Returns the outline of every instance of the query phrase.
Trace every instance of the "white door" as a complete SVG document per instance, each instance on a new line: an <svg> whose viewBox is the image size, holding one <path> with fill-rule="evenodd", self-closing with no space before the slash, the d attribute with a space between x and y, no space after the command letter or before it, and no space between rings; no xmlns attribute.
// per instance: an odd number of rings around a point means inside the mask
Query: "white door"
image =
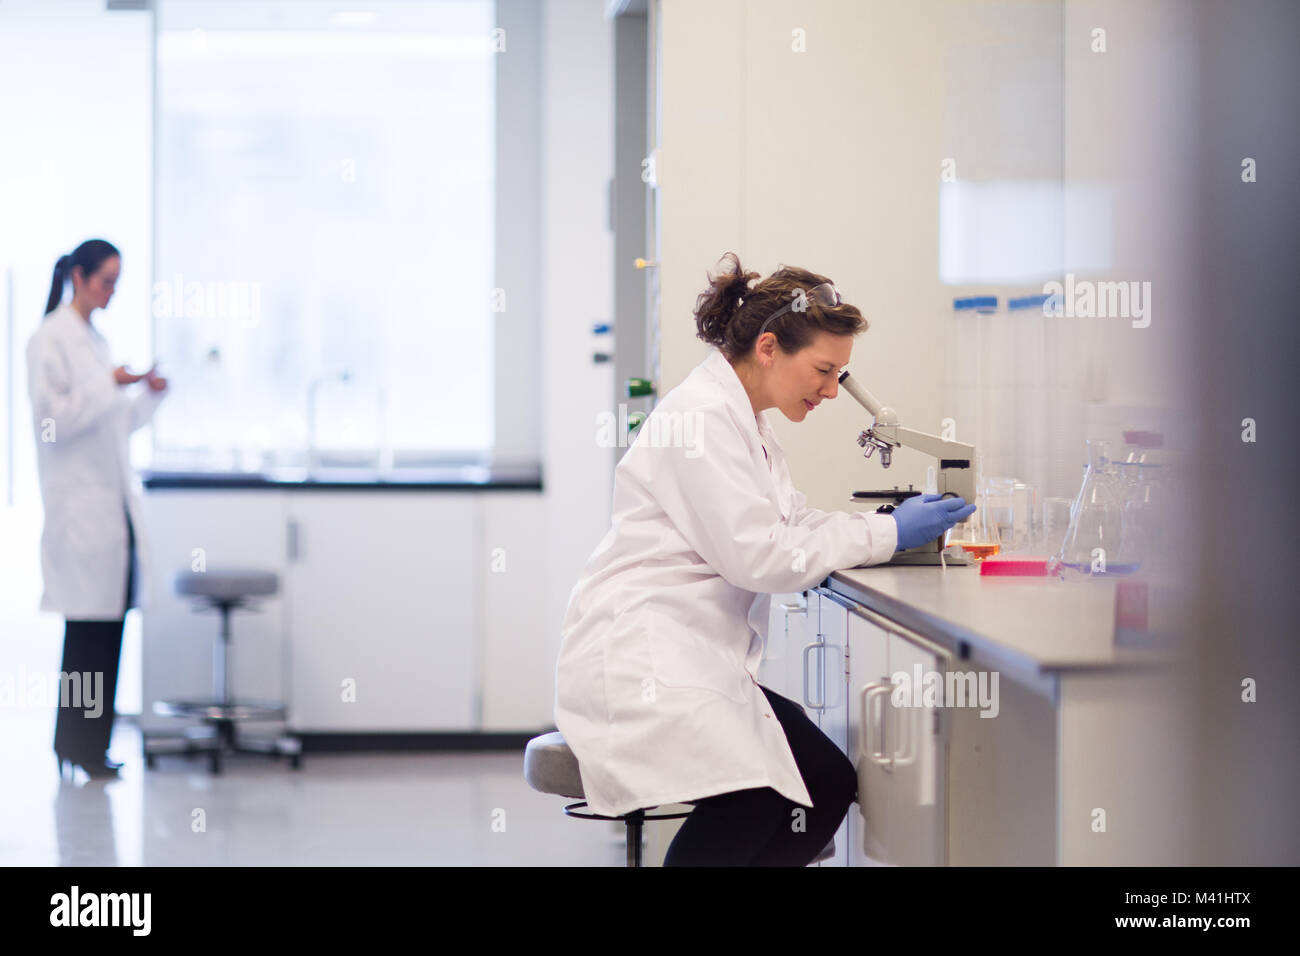
<svg viewBox="0 0 1300 956"><path fill-rule="evenodd" d="M888 697L890 686L889 653L890 645L888 632L857 613L848 616L847 635L849 658L848 699L848 755L858 769L858 802L849 812L849 866L883 865L888 862L885 842L889 824L889 799L892 781L889 745L886 741L885 719L888 715Z"/></svg>
<svg viewBox="0 0 1300 956"><path fill-rule="evenodd" d="M284 700L288 686L284 665L287 637L285 614L286 564L284 494L274 490L154 490L145 493L144 506L150 541L150 603L142 612L142 727L154 731L178 728L180 722L152 714L155 700L211 697L214 656L221 621L217 613L196 611L192 601L175 595L172 582L176 572L230 568L267 570L280 574L280 593L231 614L230 688L238 699Z"/></svg>
<svg viewBox="0 0 1300 956"><path fill-rule="evenodd" d="M306 491L291 494L287 505L290 529L289 614L294 729L302 731L403 732L466 731L476 729L477 673L476 582L481 562L477 544L477 516L480 499L468 494L394 491Z"/></svg>
<svg viewBox="0 0 1300 956"><path fill-rule="evenodd" d="M804 646L811 638L807 635L815 633L818 606L815 594L811 592L773 594L769 621L768 638L759 670L759 682L777 693L794 701L801 701L802 651Z"/></svg>
<svg viewBox="0 0 1300 956"><path fill-rule="evenodd" d="M809 666L816 665L816 679L809 675L810 699L815 703L820 728L843 752L848 753L848 708L846 704L847 679L845 674L849 610L847 599L823 593L820 599L820 646L809 655ZM846 866L849 862L848 844L850 839L848 819L855 810L852 804L835 836L836 852L834 858L823 861L821 865Z"/></svg>
<svg viewBox="0 0 1300 956"><path fill-rule="evenodd" d="M946 866L946 736L940 723L948 719L949 711L925 703L924 684L934 679L942 689L948 656L932 645L916 643L917 639L892 632L889 636L889 662L891 674L905 691L914 688L919 673L922 685L917 694L900 693L902 706L889 708L893 730L892 780L887 838L887 857L890 863L911 866Z"/></svg>

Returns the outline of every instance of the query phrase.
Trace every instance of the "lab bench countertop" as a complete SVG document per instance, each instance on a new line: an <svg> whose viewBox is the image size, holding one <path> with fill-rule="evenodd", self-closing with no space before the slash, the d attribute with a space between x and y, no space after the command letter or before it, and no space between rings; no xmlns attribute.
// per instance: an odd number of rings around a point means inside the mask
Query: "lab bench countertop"
<svg viewBox="0 0 1300 956"><path fill-rule="evenodd" d="M451 465L443 467L379 469L330 467L310 471L303 469L278 469L264 472L181 470L147 470L140 473L144 487L150 491L192 489L218 490L259 489L284 490L507 490L542 491L542 475L539 467Z"/></svg>
<svg viewBox="0 0 1300 956"><path fill-rule="evenodd" d="M992 659L1013 659L1023 667L1041 674L1092 669L1123 669L1169 663L1177 644L1177 633L1137 633L1116 626L1116 596L1121 579L981 576L978 564L959 566L874 566L834 571L821 586L865 606L939 644L960 651L964 643ZM1161 595L1173 593L1168 586L1161 584Z"/></svg>

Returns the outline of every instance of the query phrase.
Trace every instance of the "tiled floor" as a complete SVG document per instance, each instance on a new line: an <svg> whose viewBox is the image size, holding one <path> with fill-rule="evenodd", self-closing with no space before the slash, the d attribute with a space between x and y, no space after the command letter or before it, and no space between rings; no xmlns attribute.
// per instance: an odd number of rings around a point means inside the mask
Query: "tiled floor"
<svg viewBox="0 0 1300 956"><path fill-rule="evenodd" d="M51 745L52 720L10 713L0 723L4 765L0 778L0 865L378 865L623 866L625 853L620 823L569 819L562 811L565 799L533 792L522 778L522 752L306 755L301 771L258 755L229 757L222 775L209 777L205 760L160 756L155 769L144 770L137 729L119 718L109 756L126 763L118 780L90 781L78 770L75 781L60 781Z"/></svg>

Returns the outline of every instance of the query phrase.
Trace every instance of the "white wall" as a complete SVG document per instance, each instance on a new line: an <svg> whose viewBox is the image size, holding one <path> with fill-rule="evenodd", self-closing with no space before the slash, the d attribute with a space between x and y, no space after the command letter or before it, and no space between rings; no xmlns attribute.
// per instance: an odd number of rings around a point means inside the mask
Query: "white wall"
<svg viewBox="0 0 1300 956"><path fill-rule="evenodd" d="M545 13L544 120L543 133L544 191L543 259L545 404L544 473L548 512L544 531L549 547L550 588L545 604L529 611L540 623L549 651L545 671L531 675L547 694L549 716L554 696L554 663L560 646L560 629L569 594L585 562L609 526L612 489L609 450L597 446L596 416L607 409L612 387L610 367L591 361L591 325L611 317L613 233L608 230L608 183L612 173L612 30L599 0L548 0Z"/></svg>
<svg viewBox="0 0 1300 956"><path fill-rule="evenodd" d="M1191 132L1177 90L1189 81L1175 4L965 2L926 0L904 4L842 0L770 0L766 2L662 0L661 277L661 395L679 383L708 351L695 336L692 306L718 256L735 250L747 268L767 273L783 262L830 275L873 324L856 342L850 369L912 426L937 433L952 404L950 363L987 358L971 403L961 405L956 435L991 457L987 472L1026 478L1044 494L1073 495L1089 434L1118 438L1121 427L1176 427L1179 360L1180 199L1189 175L1176 150ZM1054 182L1060 198L1023 246L1055 241L1057 262L1089 279L1155 280L1153 327L1137 331L1124 320L1060 322L1050 329L1006 315L1006 297L1041 292L1043 278L1012 284L949 286L939 282L940 161L955 157L958 179ZM774 426L789 455L794 481L818 508L843 508L851 490L923 483L929 459L904 448L888 471L863 459L854 439L869 417L843 395L796 427L774 411ZM955 295L997 293L1002 315L982 323L975 342L950 346ZM1092 225L1088 188L1113 196L1109 228ZM1090 29L1100 22L1110 29L1110 51L1100 56L1089 52ZM1111 252L1108 269L1096 268L1099 243ZM806 52L794 52L795 30L801 30Z"/></svg>
<svg viewBox="0 0 1300 956"><path fill-rule="evenodd" d="M0 5L0 268L0 416L9 411L13 422L0 421L0 635L5 639L0 667L58 672L64 623L57 615L36 613L41 591L39 549L42 509L36 474L34 437L27 394L25 344L44 315L54 262L85 239L99 237L113 242L123 254L122 271L113 302L94 321L113 344L118 361L141 369L149 364L151 253L151 38L148 12L107 12L103 0L11 0ZM117 701L124 710L139 707L139 621L133 613L127 620ZM7 489L5 455L13 454L13 486ZM54 712L43 709L34 717L52 721ZM147 429L133 438L147 448ZM4 391L12 388L13 403L6 409Z"/></svg>
<svg viewBox="0 0 1300 956"><path fill-rule="evenodd" d="M570 592L588 557L609 526L612 485L609 450L596 445L596 416L607 409L612 387L610 366L591 362L591 325L609 319L612 306L612 233L608 232L607 184L612 172L612 39L600 0L547 0L542 12L542 102L541 313L541 396L543 496L488 495L484 501L485 554L500 546L507 565L504 574L487 569L483 601L486 643L483 724L484 730L529 730L552 724L555 662L560 643L560 628Z"/></svg>

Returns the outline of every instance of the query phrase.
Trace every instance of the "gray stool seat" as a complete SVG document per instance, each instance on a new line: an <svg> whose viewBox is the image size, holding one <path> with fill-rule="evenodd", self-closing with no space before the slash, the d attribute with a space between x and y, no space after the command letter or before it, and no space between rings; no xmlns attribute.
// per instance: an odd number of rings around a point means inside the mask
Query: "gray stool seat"
<svg viewBox="0 0 1300 956"><path fill-rule="evenodd" d="M623 819L628 825L627 852L627 865L634 868L641 865L641 828L645 820L676 819L684 817L686 813L647 815L644 809L635 810L620 817L612 818L578 812L577 808L585 806L585 798L578 761L560 732L556 731L534 737L527 743L524 758L524 778L535 791L578 799L584 802L565 807L566 814L585 819ZM817 863L835 857L835 844L834 837L812 862Z"/></svg>
<svg viewBox="0 0 1300 956"><path fill-rule="evenodd" d="M533 738L527 743L524 760L524 776L530 786L540 792L580 799L585 798L577 759L558 730Z"/></svg>
<svg viewBox="0 0 1300 956"><path fill-rule="evenodd" d="M249 569L216 569L202 572L186 571L178 572L173 580L175 593L182 596L205 598L215 602L235 601L248 597L259 597L273 595L278 592L278 577L274 572Z"/></svg>

